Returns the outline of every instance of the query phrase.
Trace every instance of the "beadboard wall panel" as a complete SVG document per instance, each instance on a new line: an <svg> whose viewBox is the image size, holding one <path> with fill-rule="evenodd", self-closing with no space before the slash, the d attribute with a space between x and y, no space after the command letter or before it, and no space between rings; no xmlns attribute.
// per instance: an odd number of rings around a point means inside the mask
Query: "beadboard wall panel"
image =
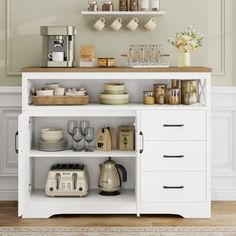
<svg viewBox="0 0 236 236"><path fill-rule="evenodd" d="M236 87L214 87L212 91L212 142L212 200L236 200L236 152L235 148L236 136ZM17 156L14 151L14 136L17 129L17 117L21 110L21 88L6 88L0 87L0 169L0 200L17 200Z"/></svg>

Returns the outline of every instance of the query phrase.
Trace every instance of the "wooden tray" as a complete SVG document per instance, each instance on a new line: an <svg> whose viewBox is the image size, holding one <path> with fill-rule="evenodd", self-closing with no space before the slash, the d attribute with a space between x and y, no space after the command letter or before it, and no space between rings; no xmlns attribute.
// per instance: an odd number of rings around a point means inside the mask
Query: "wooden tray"
<svg viewBox="0 0 236 236"><path fill-rule="evenodd" d="M85 105L89 103L89 96L32 96L32 104L37 105Z"/></svg>

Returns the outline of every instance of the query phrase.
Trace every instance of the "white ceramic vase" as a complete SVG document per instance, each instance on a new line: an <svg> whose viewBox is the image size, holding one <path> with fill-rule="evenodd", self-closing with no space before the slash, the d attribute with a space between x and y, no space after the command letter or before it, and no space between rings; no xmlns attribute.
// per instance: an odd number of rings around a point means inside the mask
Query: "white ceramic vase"
<svg viewBox="0 0 236 236"><path fill-rule="evenodd" d="M178 65L180 67L190 67L191 65L191 53L189 52L179 52Z"/></svg>

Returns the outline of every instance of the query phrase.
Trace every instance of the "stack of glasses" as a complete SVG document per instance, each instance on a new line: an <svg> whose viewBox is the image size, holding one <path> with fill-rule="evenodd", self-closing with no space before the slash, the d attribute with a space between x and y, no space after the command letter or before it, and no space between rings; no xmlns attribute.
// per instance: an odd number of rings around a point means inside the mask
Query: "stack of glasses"
<svg viewBox="0 0 236 236"><path fill-rule="evenodd" d="M93 152L94 150L90 145L90 144L95 138L95 129L91 127L89 121L86 120L80 121L80 125L78 127L78 122L75 120L69 120L67 124L67 131L68 133L76 143L77 144L75 148L73 145L73 140L72 143L71 149L74 151L79 152L83 151L88 152ZM79 144L84 138L84 142L82 147L79 146ZM88 144L88 146L85 145L85 140Z"/></svg>

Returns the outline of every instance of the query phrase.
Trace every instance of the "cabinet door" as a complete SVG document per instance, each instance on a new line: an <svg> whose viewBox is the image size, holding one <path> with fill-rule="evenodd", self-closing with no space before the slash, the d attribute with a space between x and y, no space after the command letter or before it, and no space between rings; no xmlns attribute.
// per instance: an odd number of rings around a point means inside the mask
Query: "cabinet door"
<svg viewBox="0 0 236 236"><path fill-rule="evenodd" d="M178 111L162 110L156 111L150 110L152 111L142 111L141 118L141 130L144 136L144 140L163 140L161 141L168 140L206 140L206 112L202 110L190 110Z"/></svg>
<svg viewBox="0 0 236 236"><path fill-rule="evenodd" d="M206 172L142 172L141 175L141 201L144 202L202 202L206 201Z"/></svg>
<svg viewBox="0 0 236 236"><path fill-rule="evenodd" d="M21 216L23 213L27 203L29 199L30 193L29 188L30 190L30 160L28 155L30 147L30 138L29 134L30 130L30 126L29 128L30 122L29 117L23 114L21 114L18 118L18 130L19 134L18 149L19 153L18 154L18 203L18 216Z"/></svg>
<svg viewBox="0 0 236 236"><path fill-rule="evenodd" d="M144 148L143 152L141 156L141 170L144 171L206 171L206 141L144 141Z"/></svg>

